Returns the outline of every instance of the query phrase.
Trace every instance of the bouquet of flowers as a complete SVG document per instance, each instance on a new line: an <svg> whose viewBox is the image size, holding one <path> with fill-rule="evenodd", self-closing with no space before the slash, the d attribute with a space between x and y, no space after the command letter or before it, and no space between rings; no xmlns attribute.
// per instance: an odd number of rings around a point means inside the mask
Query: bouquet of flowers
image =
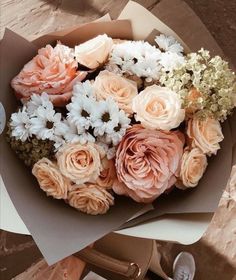
<svg viewBox="0 0 236 280"><path fill-rule="evenodd" d="M185 53L183 47L173 37L162 34L156 37L154 46L145 41L136 41L113 39L103 34L71 48L58 42L55 47L48 45L38 50L38 54L26 64L17 76L13 78L11 85L19 102L18 111L12 114L8 124L8 140L12 148L32 171L40 187L47 195L57 199L62 199L71 206L85 213L94 215L106 213L115 202L115 194L128 196L135 201L142 203L151 203L162 194L171 191L174 186L181 189L193 188L197 186L207 167L208 157L216 154L224 137L220 125L232 112L236 104L236 84L235 75L230 69L227 62L218 56L211 57L207 50L202 49L195 53Z"/></svg>

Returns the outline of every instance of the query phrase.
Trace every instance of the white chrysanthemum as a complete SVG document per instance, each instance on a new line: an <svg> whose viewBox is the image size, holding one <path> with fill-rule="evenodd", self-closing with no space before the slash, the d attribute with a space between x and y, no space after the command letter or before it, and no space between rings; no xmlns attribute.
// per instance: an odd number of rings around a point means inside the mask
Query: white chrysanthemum
<svg viewBox="0 0 236 280"><path fill-rule="evenodd" d="M87 130L84 128L80 128L73 123L68 119L65 119L56 129L56 134L62 136L66 143L74 143L79 142L82 144L84 144L88 142L95 142L95 139L91 133L89 129Z"/></svg>
<svg viewBox="0 0 236 280"><path fill-rule="evenodd" d="M185 62L185 60L184 56L181 56L176 53L168 52L164 52L166 53L162 53L160 61L160 63L162 66L164 71L171 71L175 69L177 69L182 66Z"/></svg>
<svg viewBox="0 0 236 280"><path fill-rule="evenodd" d="M97 105L96 111L94 114L93 121L94 135L97 136L101 136L108 132L113 130L118 124L119 120L119 108L117 104L112 98L108 98L107 100L103 100L96 103Z"/></svg>
<svg viewBox="0 0 236 280"><path fill-rule="evenodd" d="M54 135L51 140L54 141L54 148L55 152L59 150L66 142L63 137L62 137L55 135Z"/></svg>
<svg viewBox="0 0 236 280"><path fill-rule="evenodd" d="M154 46L151 46L148 42L138 41L130 41L120 44L114 45L109 64L116 64L121 68L122 72L126 72L130 74L134 74L140 77L142 77L154 79L158 79L160 74L160 67L159 62L161 54L161 51Z"/></svg>
<svg viewBox="0 0 236 280"><path fill-rule="evenodd" d="M48 94L45 92L44 91L41 95L37 94L32 94L30 100L25 104L27 108L27 110L29 114L30 115L34 114L34 113L37 109L40 106L46 108L44 109L48 108L49 110L53 110L53 105L49 98Z"/></svg>
<svg viewBox="0 0 236 280"><path fill-rule="evenodd" d="M120 112L119 110L118 119L119 119L118 122L117 126L115 126L112 130L108 131L107 130L106 138L107 142L112 142L113 145L118 145L124 135L125 135L126 131L126 130L129 126L131 120L128 118L123 110L121 110Z"/></svg>
<svg viewBox="0 0 236 280"><path fill-rule="evenodd" d="M97 110L96 106L96 102L91 98L89 98L83 95L79 96L77 96L73 98L72 102L66 106L68 113L67 115L70 122L75 124L78 128L79 127L87 129L92 125L92 120L94 117L95 111Z"/></svg>
<svg viewBox="0 0 236 280"><path fill-rule="evenodd" d="M94 91L92 86L91 81L88 80L84 82L83 83L79 82L75 84L73 88L73 93L72 100L73 102L74 98L80 97L82 95L89 97L93 97L93 95Z"/></svg>
<svg viewBox="0 0 236 280"><path fill-rule="evenodd" d="M120 76L122 76L122 74L123 74L121 69L114 63L112 63L114 64L110 63L106 65L105 64L105 69L108 71Z"/></svg>
<svg viewBox="0 0 236 280"><path fill-rule="evenodd" d="M82 128L78 129L79 136L78 141L78 143L79 141L82 145L87 143L90 142L95 143L95 139L93 135L91 134L90 127L89 129Z"/></svg>
<svg viewBox="0 0 236 280"><path fill-rule="evenodd" d="M78 142L80 139L79 132L76 125L68 120L66 119L65 119L57 126L55 131L57 135L61 136L66 142L73 143Z"/></svg>
<svg viewBox="0 0 236 280"><path fill-rule="evenodd" d="M17 112L12 114L10 124L12 137L13 135L17 140L21 140L23 142L27 140L27 138L31 136L31 133L29 129L30 127L30 119L25 106L22 109Z"/></svg>
<svg viewBox="0 0 236 280"><path fill-rule="evenodd" d="M112 145L111 141L110 141L103 136L101 137L97 137L97 139L96 144L101 147L102 147L106 155L107 159L111 159L115 157L116 152L117 148L116 147Z"/></svg>
<svg viewBox="0 0 236 280"><path fill-rule="evenodd" d="M180 44L175 38L171 36L167 36L163 34L158 35L160 36L156 36L155 41L161 50L166 51L164 52L169 52L179 54L179 55L183 52L183 48Z"/></svg>
<svg viewBox="0 0 236 280"><path fill-rule="evenodd" d="M60 113L56 113L55 111L48 108L45 108L41 106L35 111L34 118L33 116L30 120L31 125L30 126L30 132L35 135L39 139L45 140L46 139L53 140L53 138L56 134L55 131L57 126L61 125L61 115Z"/></svg>

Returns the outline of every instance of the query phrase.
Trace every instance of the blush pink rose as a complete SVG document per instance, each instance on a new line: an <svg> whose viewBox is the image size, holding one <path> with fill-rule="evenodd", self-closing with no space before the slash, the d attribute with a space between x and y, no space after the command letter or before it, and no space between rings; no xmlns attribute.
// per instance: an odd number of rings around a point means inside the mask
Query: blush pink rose
<svg viewBox="0 0 236 280"><path fill-rule="evenodd" d="M11 85L15 91L16 97L23 101L28 100L33 93L40 94L46 92L55 106L64 106L71 100L73 85L77 82L82 81L88 73L77 71L77 62L75 61L72 49L61 44L57 44L57 46L53 48L52 46L48 45L45 47L38 50L38 53L32 60L28 62L16 77L12 79Z"/></svg>
<svg viewBox="0 0 236 280"><path fill-rule="evenodd" d="M116 158L116 162L117 176L120 183L114 184L113 189L117 194L121 194L129 196L137 202L141 202L148 203L154 200L175 183L180 169L180 162L183 152L184 139L183 134L179 132L150 130L139 125L134 125L132 128L128 129L126 134L123 138L118 147Z"/></svg>

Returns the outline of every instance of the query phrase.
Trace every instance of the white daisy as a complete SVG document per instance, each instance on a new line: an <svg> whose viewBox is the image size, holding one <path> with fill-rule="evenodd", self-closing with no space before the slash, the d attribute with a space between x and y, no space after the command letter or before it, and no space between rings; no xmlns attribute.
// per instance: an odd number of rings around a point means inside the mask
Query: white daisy
<svg viewBox="0 0 236 280"><path fill-rule="evenodd" d="M30 128L30 118L27 112L27 109L24 105L23 108L17 112L12 114L10 124L12 137L13 135L17 140L21 140L23 142L27 140L31 135Z"/></svg>
<svg viewBox="0 0 236 280"><path fill-rule="evenodd" d="M180 44L175 38L171 36L167 36L163 34L156 36L155 41L159 47L159 48L165 52L167 52L176 53L180 55L183 51L183 47Z"/></svg>
<svg viewBox="0 0 236 280"><path fill-rule="evenodd" d="M91 127L87 129L83 128L79 128L79 130L77 127L78 131L78 142L80 142L82 144L86 144L84 143L90 142L94 143L95 142L95 138L92 134L93 130Z"/></svg>
<svg viewBox="0 0 236 280"><path fill-rule="evenodd" d="M30 128L30 132L35 135L39 139L45 140L46 139L52 140L55 135L55 131L57 126L61 125L61 115L60 113L56 113L55 111L48 108L45 108L41 106L35 111L34 118L33 116L30 120L31 125Z"/></svg>
<svg viewBox="0 0 236 280"><path fill-rule="evenodd" d="M34 114L34 113L39 106L41 106L45 108L47 108L51 110L53 109L53 105L51 101L50 102L49 97L46 92L43 92L41 95L37 94L32 94L30 100L25 104L27 108L27 110L30 115Z"/></svg>
<svg viewBox="0 0 236 280"><path fill-rule="evenodd" d="M67 116L69 121L79 127L87 129L92 125L92 123L91 119L94 118L94 113L97 108L96 107L96 103L94 99L93 99L82 95L78 97L74 97L71 103L66 106L68 112Z"/></svg>
<svg viewBox="0 0 236 280"><path fill-rule="evenodd" d="M161 54L161 51L154 46L150 45L148 42L138 41L131 41L116 45L115 45L113 49L109 63L107 67L113 68L116 72L118 70L113 66L114 64L118 65L123 73L125 72L130 74L134 74L140 77L142 77L154 79L158 79L160 74L160 68L159 62Z"/></svg>
<svg viewBox="0 0 236 280"><path fill-rule="evenodd" d="M178 68L185 63L185 59L184 56L181 56L176 53L166 52L164 54L163 52L161 58L160 63L162 66L164 71L171 71Z"/></svg>
<svg viewBox="0 0 236 280"><path fill-rule="evenodd" d="M89 97L93 97L94 96L94 92L93 87L91 83L92 82L88 80L84 82L83 83L79 82L75 84L73 88L73 91L72 102L74 98L79 97L82 95Z"/></svg>
<svg viewBox="0 0 236 280"><path fill-rule="evenodd" d="M63 137L58 136L54 135L51 140L54 141L54 148L55 152L59 150L66 142Z"/></svg>
<svg viewBox="0 0 236 280"><path fill-rule="evenodd" d="M107 142L111 142L114 145L118 145L122 138L125 134L126 133L126 129L129 128L131 120L128 118L123 110L121 110L120 112L119 110L118 118L119 118L117 126L115 126L112 130L108 131L107 130L106 139Z"/></svg>
<svg viewBox="0 0 236 280"><path fill-rule="evenodd" d="M114 158L116 153L117 147L113 146L112 143L107 141L104 136L100 137L97 137L97 139L96 144L102 147L103 148L107 158L110 159Z"/></svg>
<svg viewBox="0 0 236 280"><path fill-rule="evenodd" d="M119 116L119 108L117 104L112 98L108 98L107 100L104 100L97 102L97 106L95 114L94 113L93 123L92 125L94 129L94 135L96 136L100 136L104 135L104 133L108 132L114 129L118 124L119 119L118 114Z"/></svg>

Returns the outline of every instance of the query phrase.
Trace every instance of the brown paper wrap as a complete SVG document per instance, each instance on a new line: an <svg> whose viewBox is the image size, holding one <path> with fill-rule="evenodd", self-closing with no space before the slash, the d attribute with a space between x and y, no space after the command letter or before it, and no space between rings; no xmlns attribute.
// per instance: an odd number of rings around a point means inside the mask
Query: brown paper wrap
<svg viewBox="0 0 236 280"><path fill-rule="evenodd" d="M80 250L109 232L116 229L144 207L124 197L117 197L115 206L104 216L90 216L76 211L68 206L64 202L50 199L38 188L37 183L29 171L16 156L7 143L2 134L0 143L1 153L1 174L8 192L16 208L48 263L51 264ZM81 42L100 34L106 33L114 38L129 39L133 37L130 21L123 20L119 21L92 23L80 26L65 35L66 32L46 35L31 43L9 30L6 31L0 46L1 54L0 69L2 73L0 83L0 96L8 117L15 111L16 101L9 84L12 78L19 72L23 65L27 62L36 54L37 48L48 43L53 43L59 39L64 43L70 45ZM168 196L163 196L154 203L156 209L136 219L135 223L168 213L193 213L214 212L227 181L232 164L232 137L235 133L236 127L226 121L223 128L225 139L222 144L222 148L216 157L211 158L206 174L196 189L184 192L176 190ZM149 19L151 24L142 26L146 29L145 37L154 29L176 36L173 30L186 42L185 48L193 49L194 41L198 38L204 38L204 45L213 51L220 52L219 48L202 26L200 21L194 21L196 30L201 30L200 34L196 32L196 37L192 38L190 32L183 27L182 17L177 17L175 23L171 26L172 30L154 17L150 20L150 14L132 1L121 14L121 19L130 18L134 33L134 37L137 36L136 18L139 13L139 21L147 23ZM182 2L171 0L164 0L160 8L168 12L165 17L171 19L178 13L190 20L190 11L184 12L187 8ZM175 3L175 9L170 8ZM175 25L179 29L175 31ZM214 46L208 43L212 41Z"/></svg>

